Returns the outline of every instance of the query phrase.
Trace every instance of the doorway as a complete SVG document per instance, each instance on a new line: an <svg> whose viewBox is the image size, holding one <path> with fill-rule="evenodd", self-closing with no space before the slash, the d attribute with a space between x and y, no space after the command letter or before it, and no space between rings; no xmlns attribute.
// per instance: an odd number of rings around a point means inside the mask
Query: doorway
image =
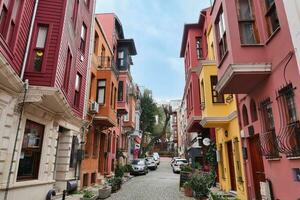
<svg viewBox="0 0 300 200"><path fill-rule="evenodd" d="M265 182L265 175L263 161L261 154L260 154L258 145L259 143L259 134L255 134L253 137L249 138L249 144L250 156L252 167L253 181L255 192L255 199L260 200L262 199L260 191L260 182Z"/></svg>
<svg viewBox="0 0 300 200"><path fill-rule="evenodd" d="M227 150L228 156L229 168L230 176L231 190L235 191L237 190L236 185L235 167L234 163L234 159L232 143L231 141L229 142L227 142Z"/></svg>

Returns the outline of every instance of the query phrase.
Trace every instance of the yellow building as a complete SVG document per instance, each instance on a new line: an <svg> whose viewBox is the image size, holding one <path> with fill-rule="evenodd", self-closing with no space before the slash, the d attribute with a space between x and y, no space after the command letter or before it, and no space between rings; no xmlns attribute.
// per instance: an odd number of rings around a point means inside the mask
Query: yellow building
<svg viewBox="0 0 300 200"><path fill-rule="evenodd" d="M241 142L236 103L235 97L232 95L223 95L216 93L215 88L218 80L217 77L217 69L215 61L213 38L213 32L211 26L209 26L206 37L207 37L208 54L206 60L200 61L201 65L198 72L199 76L199 80L201 99L202 119L200 123L204 128L215 128L216 132L216 143L218 155L217 158L218 162L219 182L221 189L227 192L231 191L236 194L239 199L243 200L247 200L247 192L245 180L245 175L243 162Z"/></svg>

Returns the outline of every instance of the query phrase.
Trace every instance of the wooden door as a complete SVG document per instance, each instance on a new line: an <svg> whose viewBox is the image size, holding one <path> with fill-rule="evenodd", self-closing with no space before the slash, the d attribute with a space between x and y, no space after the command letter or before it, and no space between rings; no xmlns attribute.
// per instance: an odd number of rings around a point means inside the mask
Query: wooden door
<svg viewBox="0 0 300 200"><path fill-rule="evenodd" d="M104 170L105 161L105 156L104 158L105 154L104 156L105 152L105 134L101 133L100 140L99 156L98 163L99 161L98 166L98 172L100 172L103 176L105 169Z"/></svg>
<svg viewBox="0 0 300 200"><path fill-rule="evenodd" d="M237 190L236 185L235 167L234 162L234 158L233 151L232 142L227 142L228 158L229 165L230 177L231 186L231 190L235 191Z"/></svg>
<svg viewBox="0 0 300 200"><path fill-rule="evenodd" d="M260 187L260 182L265 182L265 177L263 161L262 157L259 151L259 145L258 147L259 140L259 136L257 133L256 135L249 139L249 145L250 157L252 165L253 181L255 192L255 199L259 200L263 199L261 198Z"/></svg>

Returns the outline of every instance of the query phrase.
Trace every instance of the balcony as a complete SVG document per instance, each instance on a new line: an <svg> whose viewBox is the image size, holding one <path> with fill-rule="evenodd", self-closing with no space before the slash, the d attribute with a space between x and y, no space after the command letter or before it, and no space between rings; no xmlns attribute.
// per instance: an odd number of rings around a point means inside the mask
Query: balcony
<svg viewBox="0 0 300 200"><path fill-rule="evenodd" d="M114 58L113 57L103 56L99 56L97 59L97 63L99 71L100 70L111 70L117 77L119 73L119 72L116 67L116 65L114 61Z"/></svg>
<svg viewBox="0 0 300 200"><path fill-rule="evenodd" d="M264 133L260 134L260 139L259 144L262 155L266 157L266 159L278 159L279 157L279 150L276 136L275 131L275 129L268 131Z"/></svg>
<svg viewBox="0 0 300 200"><path fill-rule="evenodd" d="M230 64L226 69L224 73L219 79L216 89L218 92L230 94L246 94L250 92L271 74L271 68L272 68L271 64L267 63L263 63L261 64Z"/></svg>

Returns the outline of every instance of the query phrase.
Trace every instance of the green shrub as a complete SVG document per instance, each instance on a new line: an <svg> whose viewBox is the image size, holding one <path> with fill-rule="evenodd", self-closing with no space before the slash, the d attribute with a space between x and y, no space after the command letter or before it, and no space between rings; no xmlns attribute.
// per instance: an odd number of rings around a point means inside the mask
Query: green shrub
<svg viewBox="0 0 300 200"><path fill-rule="evenodd" d="M83 193L83 197L86 198L92 198L94 195L92 191L85 190Z"/></svg>
<svg viewBox="0 0 300 200"><path fill-rule="evenodd" d="M132 171L132 166L129 164L128 164L124 166L124 172L128 173Z"/></svg>
<svg viewBox="0 0 300 200"><path fill-rule="evenodd" d="M208 195L210 191L209 189L212 187L213 182L212 177L210 173L194 173L191 178L191 186L193 190L195 193L195 197L199 198L200 197L204 197L208 196Z"/></svg>
<svg viewBox="0 0 300 200"><path fill-rule="evenodd" d="M191 186L191 181L186 181L183 185L184 188L190 188Z"/></svg>
<svg viewBox="0 0 300 200"><path fill-rule="evenodd" d="M192 172L193 171L192 167L188 166L185 166L181 168L181 171L186 172Z"/></svg>
<svg viewBox="0 0 300 200"><path fill-rule="evenodd" d="M124 173L124 167L120 165L117 165L115 171L115 176L118 177L123 177Z"/></svg>

